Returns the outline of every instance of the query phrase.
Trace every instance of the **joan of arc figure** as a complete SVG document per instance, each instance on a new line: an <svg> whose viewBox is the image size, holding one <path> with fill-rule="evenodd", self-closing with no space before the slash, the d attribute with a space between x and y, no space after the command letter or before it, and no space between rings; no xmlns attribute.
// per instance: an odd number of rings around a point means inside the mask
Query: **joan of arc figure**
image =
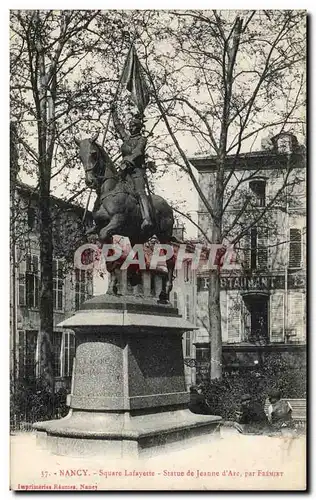
<svg viewBox="0 0 316 500"><path fill-rule="evenodd" d="M142 230L147 230L152 228L153 224L151 217L150 205L145 187L145 152L147 140L142 134L142 130L143 124L140 115L136 115L129 121L129 134L126 130L124 126L118 117L115 105L112 108L112 115L115 128L123 142L121 146L122 160L121 168L123 176L128 174L132 179L135 191L137 195L143 221L141 226Z"/></svg>

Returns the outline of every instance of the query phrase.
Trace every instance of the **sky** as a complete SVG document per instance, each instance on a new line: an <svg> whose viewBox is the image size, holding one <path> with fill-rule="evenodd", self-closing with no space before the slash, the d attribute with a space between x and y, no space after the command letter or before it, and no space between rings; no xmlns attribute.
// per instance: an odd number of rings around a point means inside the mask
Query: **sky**
<svg viewBox="0 0 316 500"><path fill-rule="evenodd" d="M159 176L153 177L153 181L155 186L155 192L169 200L175 200L183 212L189 213L193 220L197 223L198 196L189 178L183 175L179 175L179 171L177 167L169 168L169 171L165 173L163 177ZM196 141L188 135L184 137L178 137L181 147L186 150L189 156L194 156L196 152ZM52 183L52 193L56 196L67 197L67 193L64 186L57 177ZM197 228L186 219L182 219L185 224L187 238L195 238L197 234ZM80 175L83 177L83 165L81 168L75 169L70 173L70 178L74 183ZM259 136L254 146L251 141L243 146L245 151L251 147L254 149L260 149L260 144L262 137ZM35 180L21 172L21 180L27 183L34 184ZM94 194L90 200L89 208L92 209L95 197ZM164 128L164 125L157 126L158 132ZM88 189L87 191L86 198L88 197ZM270 118L267 115L267 120Z"/></svg>
<svg viewBox="0 0 316 500"><path fill-rule="evenodd" d="M1 14L0 18L1 28L0 33L1 39L1 66L4 70L1 81L2 137L7 139L7 146L4 150L2 158L3 174L2 179L9 179L9 169L5 166L9 165L9 139L8 135L9 121L9 110L8 87L9 83L8 62L8 8L70 8L77 9L90 7L86 1L79 0L46 2L18 0L9 3L4 0L1 4ZM9 337L8 333L9 323L9 308L8 304L10 275L9 266L5 265L2 272L1 303L1 316L4 327L2 349L1 369L2 391L2 402L9 401L9 355ZM238 7L247 9L258 8L275 9L306 8L315 23L316 7L313 2L301 0L299 3L292 0L267 0L263 2L256 0L238 1ZM5 410L2 414L2 430L3 430L1 451L3 460L0 475L0 488L3 499L13 495L9 490L9 458L7 454L9 449L9 412ZM222 0L211 5L208 0L195 0L194 4L181 0L161 0L157 2L153 0L150 4L150 8L211 8L236 8L236 3L232 0ZM3 242L1 249L2 262L7 262L9 245L9 193L8 180L0 183L1 195L0 199L2 211L1 217ZM315 87L315 82L312 69L316 67L316 38L310 29L310 82L309 119L311 123L315 120L316 104L313 94ZM316 213L316 209L314 205L316 198L313 194L316 190L315 169L313 163L313 145L311 140L309 146L309 154L310 170L309 183L310 211L311 215ZM314 303L316 295L314 288L316 281L316 267L310 257L309 273L310 277L310 325L314 325L316 308ZM106 2L106 8L148 8L148 1L141 0L130 2L123 0L117 0L113 2ZM189 202L189 206L193 209L197 200L195 193L187 190L185 181L183 185L177 184L176 192ZM310 217L310 254L312 258L316 245L316 217ZM315 414L316 390L315 382L310 388L311 400L311 413ZM92 8L105 8L105 1L95 0ZM316 357L316 343L314 342L310 349L311 359ZM315 381L315 363L311 363L310 379ZM162 182L162 189L170 189L170 182L165 178ZM278 498L278 494L269 493L269 498ZM311 477L311 488L315 487ZM169 495L164 493L164 498ZM61 498L64 494L60 492ZM220 497L225 498L225 494ZM227 494L226 498L231 496Z"/></svg>

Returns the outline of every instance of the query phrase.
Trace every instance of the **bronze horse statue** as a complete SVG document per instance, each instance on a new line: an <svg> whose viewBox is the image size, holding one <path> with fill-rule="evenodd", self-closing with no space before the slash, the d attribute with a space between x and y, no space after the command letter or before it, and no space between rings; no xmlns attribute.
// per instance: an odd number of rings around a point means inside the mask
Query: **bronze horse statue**
<svg viewBox="0 0 316 500"><path fill-rule="evenodd" d="M128 176L123 180L107 152L96 142L98 135L79 141L76 137L76 143L79 148L79 155L85 170L85 179L87 186L95 190L97 197L92 214L96 225L88 233L97 232L100 243L112 243L113 234L128 237L132 246L147 242L151 237L155 236L161 244L167 244L178 241L172 236L174 220L172 208L163 198L157 195L150 195L150 201L152 212L153 228L150 233L142 231L141 227L142 221L141 213L136 194L131 181ZM163 286L161 298L167 301L172 287L173 273L175 265L174 257L167 261L168 276Z"/></svg>

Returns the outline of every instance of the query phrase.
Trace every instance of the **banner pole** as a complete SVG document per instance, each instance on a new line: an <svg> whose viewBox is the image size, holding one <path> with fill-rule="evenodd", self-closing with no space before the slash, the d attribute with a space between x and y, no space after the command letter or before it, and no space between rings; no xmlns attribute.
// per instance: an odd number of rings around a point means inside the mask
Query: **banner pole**
<svg viewBox="0 0 316 500"><path fill-rule="evenodd" d="M88 209L89 204L92 192L92 188L90 188L90 190L88 198L85 209L84 214L82 219L82 223L84 223Z"/></svg>
<svg viewBox="0 0 316 500"><path fill-rule="evenodd" d="M134 41L136 37L136 33L135 33L132 40L129 50L126 57L122 72L121 73L119 80L114 97L112 103L116 101L119 91L127 63L129 58L130 53L132 49ZM104 147L105 139L107 134L110 121L112 114L111 110L110 110L107 121L103 138L102 143L102 148Z"/></svg>
<svg viewBox="0 0 316 500"><path fill-rule="evenodd" d="M135 32L129 49L126 57L122 72L121 73L119 80L114 97L113 98L113 103L116 101L119 91L123 77L127 64L131 50L132 50L133 44L137 35L137 33ZM110 121L112 114L111 109L110 111L107 120L105 128L105 130L102 142L102 149L104 146L105 140L108 130ZM92 192L92 188L91 187L90 191L85 209L82 221L82 223L84 223L87 212Z"/></svg>

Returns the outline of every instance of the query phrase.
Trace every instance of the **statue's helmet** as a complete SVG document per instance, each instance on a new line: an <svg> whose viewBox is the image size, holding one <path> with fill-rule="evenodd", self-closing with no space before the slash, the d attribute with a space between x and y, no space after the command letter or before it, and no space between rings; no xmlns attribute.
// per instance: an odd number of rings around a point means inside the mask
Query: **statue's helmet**
<svg viewBox="0 0 316 500"><path fill-rule="evenodd" d="M129 122L129 127L134 126L132 127L136 127L140 129L143 127L143 121L142 116L138 113L133 115Z"/></svg>

